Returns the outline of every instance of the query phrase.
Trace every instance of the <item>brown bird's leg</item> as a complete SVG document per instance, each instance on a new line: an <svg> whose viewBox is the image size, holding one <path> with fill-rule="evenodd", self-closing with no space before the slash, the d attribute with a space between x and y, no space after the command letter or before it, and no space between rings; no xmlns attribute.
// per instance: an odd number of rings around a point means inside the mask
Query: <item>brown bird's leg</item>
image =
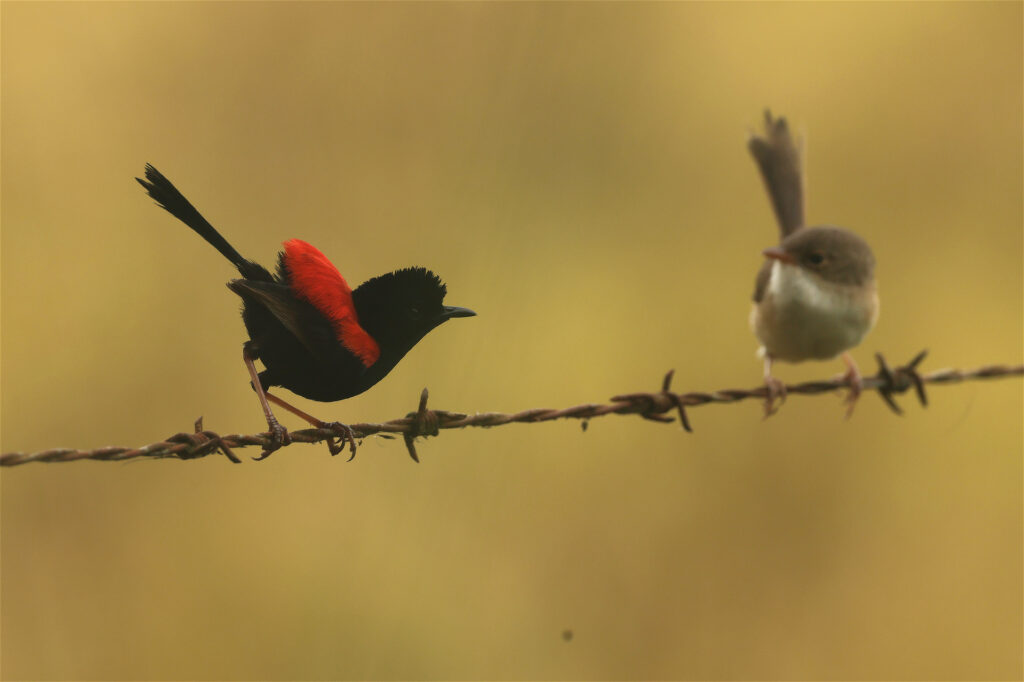
<svg viewBox="0 0 1024 682"><path fill-rule="evenodd" d="M849 387L849 393L845 400L847 406L846 418L849 419L853 412L857 401L863 390L863 379L858 367L852 356L848 352L844 352L842 358L847 367L847 372L840 376L846 382Z"/></svg>
<svg viewBox="0 0 1024 682"><path fill-rule="evenodd" d="M248 341L243 346L243 358L250 375L252 383L264 412L272 439L271 445L257 458L253 458L259 461L269 456L272 452L289 443L290 438L286 429L276 419L267 401L267 395L261 385L254 363L258 356L255 343Z"/></svg>
<svg viewBox="0 0 1024 682"><path fill-rule="evenodd" d="M333 430L340 437L340 443L335 443L333 439L328 438L327 443L332 456L343 452L346 441L349 443L351 454L349 461L356 455L356 446L354 433L350 427L340 422L324 422L266 391L265 394L266 398L304 420L316 428Z"/></svg>
<svg viewBox="0 0 1024 682"><path fill-rule="evenodd" d="M764 408L764 418L766 419L776 413L785 401L787 394L785 384L780 380L772 376L771 372L772 362L772 357L765 352L764 361L764 379L767 392ZM776 399L780 400L778 406L774 404Z"/></svg>

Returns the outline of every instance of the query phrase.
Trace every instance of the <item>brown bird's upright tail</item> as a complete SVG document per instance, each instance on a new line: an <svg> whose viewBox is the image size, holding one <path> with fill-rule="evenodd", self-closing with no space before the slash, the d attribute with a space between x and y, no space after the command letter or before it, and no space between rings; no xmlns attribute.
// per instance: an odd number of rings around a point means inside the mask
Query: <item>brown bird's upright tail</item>
<svg viewBox="0 0 1024 682"><path fill-rule="evenodd" d="M781 237L784 238L804 226L804 189L801 151L791 136L785 117L773 118L771 111L765 110L765 136L752 135L748 142L748 147L759 168L780 226Z"/></svg>

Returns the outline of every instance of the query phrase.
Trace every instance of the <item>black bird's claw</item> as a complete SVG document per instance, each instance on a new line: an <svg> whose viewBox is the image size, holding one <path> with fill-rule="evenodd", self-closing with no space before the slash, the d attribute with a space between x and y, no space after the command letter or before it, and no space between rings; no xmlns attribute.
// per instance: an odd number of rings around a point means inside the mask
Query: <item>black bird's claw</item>
<svg viewBox="0 0 1024 682"><path fill-rule="evenodd" d="M268 425L269 432L271 436L270 443L264 450L259 457L254 457L253 461L261 461L267 458L274 452L282 447L291 443L291 437L286 428L276 422Z"/></svg>
<svg viewBox="0 0 1024 682"><path fill-rule="evenodd" d="M329 450L332 456L339 454L344 451L346 442L348 442L351 455L347 461L352 461L356 454L356 441L354 433L349 426L340 422L332 422L328 423L324 423L322 428L333 430L340 440L336 443L333 438L328 438L327 442Z"/></svg>

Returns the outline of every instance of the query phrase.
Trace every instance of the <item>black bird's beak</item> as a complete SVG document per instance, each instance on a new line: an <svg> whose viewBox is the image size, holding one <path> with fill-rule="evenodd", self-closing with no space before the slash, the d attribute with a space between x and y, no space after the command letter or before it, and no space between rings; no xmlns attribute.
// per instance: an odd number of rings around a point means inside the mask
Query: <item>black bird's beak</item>
<svg viewBox="0 0 1024 682"><path fill-rule="evenodd" d="M476 316L475 312L466 308L450 306L444 306L440 318L442 321L453 318Z"/></svg>

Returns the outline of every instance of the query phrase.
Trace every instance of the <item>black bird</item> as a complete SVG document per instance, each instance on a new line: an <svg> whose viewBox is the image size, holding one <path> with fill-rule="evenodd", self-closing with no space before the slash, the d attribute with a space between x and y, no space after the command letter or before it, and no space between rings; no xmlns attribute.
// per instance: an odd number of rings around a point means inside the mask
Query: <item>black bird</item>
<svg viewBox="0 0 1024 682"><path fill-rule="evenodd" d="M319 428L332 428L341 438L340 446L328 441L333 455L339 453L347 439L354 457L355 441L351 428L338 422L323 423L265 390L278 385L309 399L326 402L340 400L360 394L379 382L424 335L450 318L476 315L469 309L443 305L446 288L438 276L423 267L409 267L372 278L352 291L334 265L316 247L297 239L288 240L279 256L276 274L242 257L159 171L147 163L144 179L136 178L158 205L190 227L236 266L241 276L226 285L243 299L242 317L250 339L243 344L243 357L263 409L273 442L258 459L262 459L290 440L287 431L277 421L267 401L274 402ZM258 374L254 362L258 358L267 369Z"/></svg>

